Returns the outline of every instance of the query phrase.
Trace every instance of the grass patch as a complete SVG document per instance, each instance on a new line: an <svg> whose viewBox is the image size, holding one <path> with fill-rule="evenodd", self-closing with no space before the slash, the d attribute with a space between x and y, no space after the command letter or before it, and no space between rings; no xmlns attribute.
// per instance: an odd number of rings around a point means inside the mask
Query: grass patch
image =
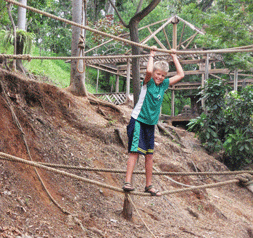
<svg viewBox="0 0 253 238"><path fill-rule="evenodd" d="M24 64L25 68L29 70L29 72L37 76L41 76L43 78L45 82L53 84L62 88L69 86L70 82L70 64L64 62L66 61L63 60L33 60L30 62L24 62ZM38 47L34 47L32 55L35 56L39 56L40 54ZM57 56L57 55L50 53L46 54L43 54L43 56Z"/></svg>

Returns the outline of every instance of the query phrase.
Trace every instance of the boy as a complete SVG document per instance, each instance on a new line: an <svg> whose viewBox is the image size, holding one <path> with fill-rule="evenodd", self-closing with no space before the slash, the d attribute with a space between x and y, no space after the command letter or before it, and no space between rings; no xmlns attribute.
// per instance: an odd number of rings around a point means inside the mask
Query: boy
<svg viewBox="0 0 253 238"><path fill-rule="evenodd" d="M145 192L149 193L153 196L161 196L161 193L154 189L152 185L153 154L154 148L154 132L155 126L158 122L160 111L164 93L167 88L181 80L184 76L184 72L176 56L176 51L175 49L171 55L177 71L176 75L170 78L166 78L169 67L168 63L164 61L157 61L154 65L153 58L155 55L156 47L154 46L150 53L149 62L148 60L146 75L141 88L141 91L138 102L133 110L129 124L127 127L127 132L129 140L128 145L129 158L127 164L127 169L125 181L123 188L124 191L133 191L134 189L131 184L131 181L134 167L138 158L139 154L145 155L145 161L146 181Z"/></svg>

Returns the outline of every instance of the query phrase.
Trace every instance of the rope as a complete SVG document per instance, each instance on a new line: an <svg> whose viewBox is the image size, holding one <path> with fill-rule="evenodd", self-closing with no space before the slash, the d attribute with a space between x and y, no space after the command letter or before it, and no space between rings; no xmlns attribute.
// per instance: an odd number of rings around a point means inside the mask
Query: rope
<svg viewBox="0 0 253 238"><path fill-rule="evenodd" d="M88 183L97 185L100 187L102 187L110 189L115 191L124 193L124 190L119 188L102 183L92 180L73 174L63 171L53 168L51 168L33 161L30 161L19 158L2 152L0 152L0 159L5 160L18 162L26 164L32 166L40 168L56 173L80 180Z"/></svg>
<svg viewBox="0 0 253 238"><path fill-rule="evenodd" d="M192 185L188 185L177 181L165 175L163 175L164 177L168 179L168 180L181 186L188 187L192 187ZM158 169L154 167L153 167L157 172L158 170Z"/></svg>
<svg viewBox="0 0 253 238"><path fill-rule="evenodd" d="M212 184L208 184L199 186L193 186L190 188L186 188L170 191L165 191L161 192L161 195L165 195L177 193L180 193L194 190L199 189L211 188L220 187L226 185L238 183L240 181L237 179L232 179L234 180L229 180L224 182L220 182Z"/></svg>
<svg viewBox="0 0 253 238"><path fill-rule="evenodd" d="M252 171L248 170L243 170L241 171L234 171L214 172L159 172L155 171L151 174L156 175L162 175L181 176L185 176L204 175L234 175L246 173L253 174L253 169ZM58 168L71 169L82 170L86 171L103 172L122 173L126 174L126 170L112 169L96 168L84 167L67 165L59 164L46 163L42 162L37 162L40 164L50 167ZM145 171L133 171L133 174L145 174Z"/></svg>
<svg viewBox="0 0 253 238"><path fill-rule="evenodd" d="M63 171L49 167L46 166L36 162L32 161L25 160L8 154L1 152L0 153L0 159L15 162L23 163L32 166L45 169L46 170L73 178L92 184L118 192L125 193L123 189L116 187L103 183L85 178L80 176ZM217 183L198 186L194 186L190 188L187 188L169 191L164 191L160 193L163 195L165 195L178 193L190 191L198 189L211 188L218 187L230 184L238 183L240 179L232 179L234 180L229 180L225 182L221 182ZM138 192L131 192L132 195L147 196L151 196L151 194L150 193Z"/></svg>
<svg viewBox="0 0 253 238"><path fill-rule="evenodd" d="M66 23L75 26L92 32L106 37L109 37L118 41L119 41L132 45L146 49L150 50L153 48L146 45L143 45L139 43L116 36L107 33L91 28L87 26L84 26L75 22L68 20L62 18L46 12L37 9L20 3L12 0L5 0L5 1L13 4L27 9L32 11L46 16ZM197 54L218 53L226 53L245 52L253 52L253 48L251 49L245 49L239 48L241 49L237 49L229 48L231 49L215 50L195 51L177 51L177 54ZM172 50L160 49L158 47L157 51L159 52L172 53Z"/></svg>

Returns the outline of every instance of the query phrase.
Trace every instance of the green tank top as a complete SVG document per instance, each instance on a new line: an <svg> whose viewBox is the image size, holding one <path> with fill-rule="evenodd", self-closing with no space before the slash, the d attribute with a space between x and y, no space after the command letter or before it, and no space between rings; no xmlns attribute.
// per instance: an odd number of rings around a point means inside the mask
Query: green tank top
<svg viewBox="0 0 253 238"><path fill-rule="evenodd" d="M141 91L139 97L139 99L131 115L134 118L139 121L149 125L155 125L158 123L160 112L160 110L165 92L169 86L169 78L164 79L164 80L160 85L156 85L152 77L149 82L141 87Z"/></svg>

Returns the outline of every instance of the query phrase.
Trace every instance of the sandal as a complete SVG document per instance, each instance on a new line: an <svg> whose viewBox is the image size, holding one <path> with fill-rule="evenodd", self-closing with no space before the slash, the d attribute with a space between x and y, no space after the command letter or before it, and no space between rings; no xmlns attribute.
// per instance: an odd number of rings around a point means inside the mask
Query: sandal
<svg viewBox="0 0 253 238"><path fill-rule="evenodd" d="M158 190L156 190L152 191L153 185L149 185L151 186L145 187L145 191L144 192L152 194L150 195L152 196L161 196L161 193L160 195Z"/></svg>
<svg viewBox="0 0 253 238"><path fill-rule="evenodd" d="M134 189L131 185L131 183L127 182L125 182L122 188L125 192L134 191Z"/></svg>

